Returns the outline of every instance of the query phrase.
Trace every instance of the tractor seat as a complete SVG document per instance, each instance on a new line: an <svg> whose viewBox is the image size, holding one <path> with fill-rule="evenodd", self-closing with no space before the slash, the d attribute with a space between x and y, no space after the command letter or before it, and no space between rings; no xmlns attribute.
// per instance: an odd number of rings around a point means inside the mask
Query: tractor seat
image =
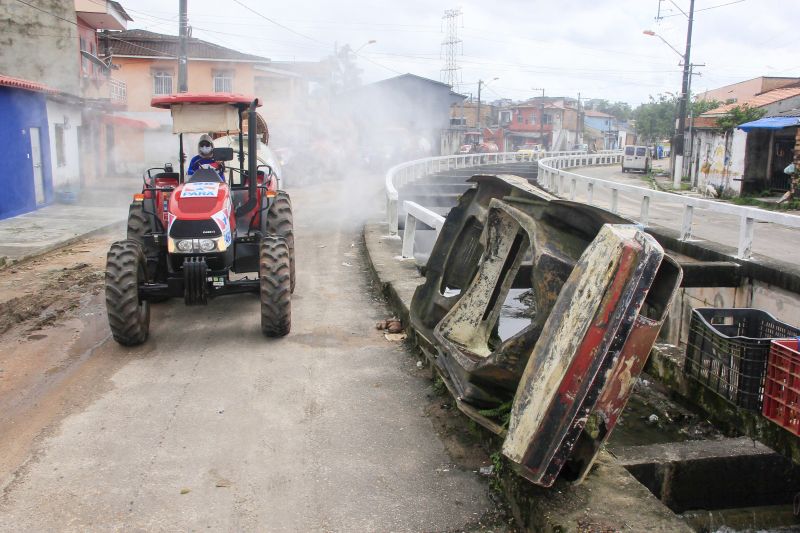
<svg viewBox="0 0 800 533"><path fill-rule="evenodd" d="M214 170L206 168L200 168L195 171L193 175L188 178L187 183L212 182L221 182L219 174Z"/></svg>

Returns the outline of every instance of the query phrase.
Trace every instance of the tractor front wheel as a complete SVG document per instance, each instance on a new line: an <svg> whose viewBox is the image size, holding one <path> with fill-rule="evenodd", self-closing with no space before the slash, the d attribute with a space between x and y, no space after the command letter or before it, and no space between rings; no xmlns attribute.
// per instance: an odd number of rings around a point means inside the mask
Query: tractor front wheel
<svg viewBox="0 0 800 533"><path fill-rule="evenodd" d="M291 326L291 298L289 249L286 241L283 237L275 235L268 235L262 238L260 245L260 258L259 269L261 312L261 328L264 335L268 337L282 337L289 333Z"/></svg>
<svg viewBox="0 0 800 533"><path fill-rule="evenodd" d="M105 290L107 314L112 335L117 342L126 346L134 346L142 343L148 338L150 315L149 302L140 300L139 295L139 285L147 280L146 260L140 244L133 240L124 240L112 243L107 256Z"/></svg>
<svg viewBox="0 0 800 533"><path fill-rule="evenodd" d="M295 289L295 243L293 229L293 218L291 201L289 195L283 191L278 191L272 202L267 213L266 234L272 234L280 236L284 238L288 247L290 263L290 282L291 292L293 293Z"/></svg>

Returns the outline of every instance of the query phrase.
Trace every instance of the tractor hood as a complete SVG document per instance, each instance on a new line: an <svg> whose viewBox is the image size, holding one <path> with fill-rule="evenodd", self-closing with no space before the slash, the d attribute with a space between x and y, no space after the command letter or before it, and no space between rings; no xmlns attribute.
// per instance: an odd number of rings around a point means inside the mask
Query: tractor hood
<svg viewBox="0 0 800 533"><path fill-rule="evenodd" d="M192 182L179 185L170 195L169 212L173 217L184 220L199 220L211 218L219 212L223 212L230 217L231 205L230 191L227 184L220 182Z"/></svg>

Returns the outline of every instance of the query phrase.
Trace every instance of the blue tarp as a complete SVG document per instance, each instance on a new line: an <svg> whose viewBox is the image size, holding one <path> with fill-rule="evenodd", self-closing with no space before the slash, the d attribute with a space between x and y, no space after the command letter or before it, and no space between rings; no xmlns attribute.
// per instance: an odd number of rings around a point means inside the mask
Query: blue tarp
<svg viewBox="0 0 800 533"><path fill-rule="evenodd" d="M736 127L746 132L755 129L763 129L776 130L800 125L800 118L796 117L766 117L758 120L745 123Z"/></svg>

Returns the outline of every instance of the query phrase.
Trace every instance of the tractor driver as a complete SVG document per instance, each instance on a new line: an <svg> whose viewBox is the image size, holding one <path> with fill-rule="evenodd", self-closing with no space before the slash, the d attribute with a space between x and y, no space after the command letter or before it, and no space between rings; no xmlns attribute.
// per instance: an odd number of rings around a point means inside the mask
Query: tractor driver
<svg viewBox="0 0 800 533"><path fill-rule="evenodd" d="M203 134L198 143L198 155L195 155L190 161L187 173L191 176L203 165L209 165L217 171L222 181L225 181L224 174L224 163L215 161L212 156L214 148L212 138L207 134Z"/></svg>

